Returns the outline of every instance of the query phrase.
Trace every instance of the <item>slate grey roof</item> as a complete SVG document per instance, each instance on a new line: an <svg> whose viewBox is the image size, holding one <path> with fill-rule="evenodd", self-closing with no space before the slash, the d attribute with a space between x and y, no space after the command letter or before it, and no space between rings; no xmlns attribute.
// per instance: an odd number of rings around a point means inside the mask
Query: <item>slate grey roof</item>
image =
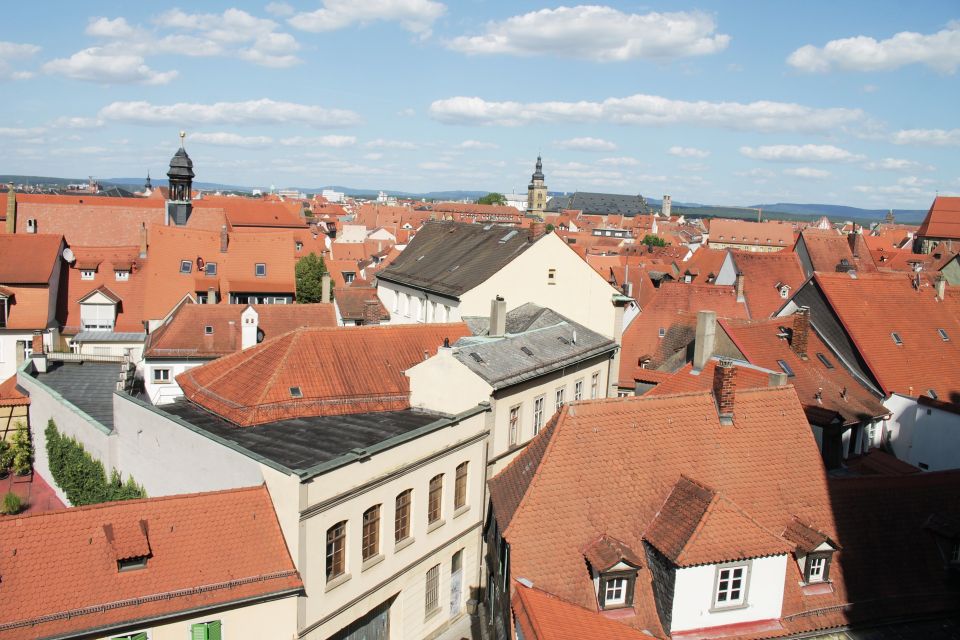
<svg viewBox="0 0 960 640"><path fill-rule="evenodd" d="M528 303L507 314L507 334L502 337L488 337L484 328L480 334L458 340L453 346L453 356L497 390L561 369L579 361L615 351L616 343L553 311Z"/></svg>
<svg viewBox="0 0 960 640"><path fill-rule="evenodd" d="M57 392L71 403L112 431L114 426L113 405L113 396L121 369L118 363L95 363L91 362L77 363L70 362L62 363L50 362L47 373L35 373L34 377Z"/></svg>
<svg viewBox="0 0 960 640"><path fill-rule="evenodd" d="M551 326L567 319L549 309L530 303L525 303L506 314L505 330L507 334L519 334L529 330ZM467 316L462 319L468 326L474 336L485 336L489 332L490 316Z"/></svg>
<svg viewBox="0 0 960 640"><path fill-rule="evenodd" d="M641 195L629 195L583 192L579 191L568 197L554 197L549 201L547 209L551 211L558 211L562 209L579 210L586 214L598 214L602 215L617 214L631 216L647 212L647 203Z"/></svg>
<svg viewBox="0 0 960 640"><path fill-rule="evenodd" d="M427 221L413 239L388 268L377 274L379 280L396 283L456 298L485 281L532 245L530 230L493 225L484 225L444 221Z"/></svg>
<svg viewBox="0 0 960 640"><path fill-rule="evenodd" d="M74 336L74 341L79 342L145 342L146 338L146 333L140 332L123 332L101 331L83 331Z"/></svg>

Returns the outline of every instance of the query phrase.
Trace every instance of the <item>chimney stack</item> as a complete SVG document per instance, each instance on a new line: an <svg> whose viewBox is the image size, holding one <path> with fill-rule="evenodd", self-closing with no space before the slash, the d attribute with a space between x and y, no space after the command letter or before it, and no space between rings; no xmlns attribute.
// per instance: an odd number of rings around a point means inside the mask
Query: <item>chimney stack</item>
<svg viewBox="0 0 960 640"><path fill-rule="evenodd" d="M33 332L31 347L31 357L35 370L40 373L44 373L48 370L46 353L43 338L43 333L39 330Z"/></svg>
<svg viewBox="0 0 960 640"><path fill-rule="evenodd" d="M713 392L718 411L721 426L728 426L733 424L735 391L736 387L736 368L729 359L721 359L715 367L713 383Z"/></svg>
<svg viewBox="0 0 960 640"><path fill-rule="evenodd" d="M693 369L700 372L706 365L714 351L716 334L716 312L703 310L698 312L694 348Z"/></svg>
<svg viewBox="0 0 960 640"><path fill-rule="evenodd" d="M331 293L331 278L329 273L324 273L322 277L322 282L321 303L330 303Z"/></svg>
<svg viewBox="0 0 960 640"><path fill-rule="evenodd" d="M12 183L8 185L6 221L6 232L10 234L16 233L16 193L14 185Z"/></svg>
<svg viewBox="0 0 960 640"><path fill-rule="evenodd" d="M363 325L379 325L380 323L379 301L376 299L372 299L364 301L364 310Z"/></svg>
<svg viewBox="0 0 960 640"><path fill-rule="evenodd" d="M140 234L140 244L139 259L146 259L148 250L148 240L147 229L145 223L141 223Z"/></svg>
<svg viewBox="0 0 960 640"><path fill-rule="evenodd" d="M248 305L241 315L241 349L245 349L257 345L257 340L259 325L259 314L252 306Z"/></svg>
<svg viewBox="0 0 960 640"><path fill-rule="evenodd" d="M943 275L939 275L935 282L936 296L939 301L943 301L945 297L947 280Z"/></svg>
<svg viewBox="0 0 960 640"><path fill-rule="evenodd" d="M738 272L735 279L736 302L741 303L745 301L744 292L744 278L743 274Z"/></svg>
<svg viewBox="0 0 960 640"><path fill-rule="evenodd" d="M227 253L229 241L229 238L227 230L227 226L225 224L221 226L220 237L220 253Z"/></svg>
<svg viewBox="0 0 960 640"><path fill-rule="evenodd" d="M809 307L801 306L794 314L793 330L791 341L791 347L795 353L805 360L807 359L807 350L809 331L809 319L810 311Z"/></svg>
<svg viewBox="0 0 960 640"><path fill-rule="evenodd" d="M544 236L546 232L546 223L537 221L531 224L531 235L530 239L532 243Z"/></svg>
<svg viewBox="0 0 960 640"><path fill-rule="evenodd" d="M500 337L505 334L506 312L506 302L499 294L495 299L491 301L491 307L488 336L492 337Z"/></svg>
<svg viewBox="0 0 960 640"><path fill-rule="evenodd" d="M858 252L857 239L856 227L854 227L854 230L849 233L847 237L848 242L852 256L855 259L859 258Z"/></svg>

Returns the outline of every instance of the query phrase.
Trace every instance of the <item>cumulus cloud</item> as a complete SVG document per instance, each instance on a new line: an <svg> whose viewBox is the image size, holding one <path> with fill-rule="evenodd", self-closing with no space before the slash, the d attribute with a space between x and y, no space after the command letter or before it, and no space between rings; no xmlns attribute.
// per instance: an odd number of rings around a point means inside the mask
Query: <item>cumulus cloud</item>
<svg viewBox="0 0 960 640"><path fill-rule="evenodd" d="M253 124L297 124L315 127L335 127L356 125L361 121L359 115L351 111L287 102L265 99L236 102L220 102L211 104L191 103L180 103L165 105L155 105L145 101L114 102L101 109L98 115L103 120L149 125L224 124L242 125Z"/></svg>
<svg viewBox="0 0 960 640"><path fill-rule="evenodd" d="M77 80L106 84L134 84L157 85L167 84L178 76L178 72L174 70L161 72L151 69L140 55L117 53L98 47L93 47L79 51L68 58L53 59L42 66L45 73L60 75Z"/></svg>
<svg viewBox="0 0 960 640"><path fill-rule="evenodd" d="M272 138L265 136L243 136L238 134L226 132L213 132L209 133L200 132L189 135L190 142L219 146L242 147L262 147L270 145L273 141Z"/></svg>
<svg viewBox="0 0 960 640"><path fill-rule="evenodd" d="M708 151L690 147L673 146L668 150L668 154L679 157L686 158L698 158L702 159L708 157L711 153Z"/></svg>
<svg viewBox="0 0 960 640"><path fill-rule="evenodd" d="M40 127L23 128L17 127L0 127L0 138L15 138L19 139L35 137L44 134L45 129Z"/></svg>
<svg viewBox="0 0 960 640"><path fill-rule="evenodd" d="M896 158L884 158L880 160L868 162L863 166L868 170L875 171L879 170L894 171L934 170L932 166L923 164L912 160Z"/></svg>
<svg viewBox="0 0 960 640"><path fill-rule="evenodd" d="M754 147L744 146L740 148L740 154L750 158L768 161L787 162L846 162L860 160L863 156L852 153L844 149L831 145L821 145L808 144L804 145L774 145Z"/></svg>
<svg viewBox="0 0 960 640"><path fill-rule="evenodd" d="M771 178L776 175L772 170L764 168L754 168L747 170L735 172L733 174L740 177L761 178Z"/></svg>
<svg viewBox="0 0 960 640"><path fill-rule="evenodd" d="M462 149L478 150L487 149L495 149L499 148L498 145L493 143L474 140L465 140L457 145L457 148Z"/></svg>
<svg viewBox="0 0 960 640"><path fill-rule="evenodd" d="M604 166L639 166L641 163L636 158L623 156L621 157L608 157L597 160L596 164Z"/></svg>
<svg viewBox="0 0 960 640"><path fill-rule="evenodd" d="M825 170L807 167L794 168L786 169L782 172L786 175L808 179L824 179L830 177L831 173Z"/></svg>
<svg viewBox="0 0 960 640"><path fill-rule="evenodd" d="M850 71L880 71L891 70L912 64L923 64L943 73L954 73L960 63L960 21L953 21L944 29L936 33L927 35L913 32L901 32L888 39L879 41L864 35L830 41L821 48L811 45L803 46L792 53L787 60L788 64L801 71L816 73L828 72L835 69Z"/></svg>
<svg viewBox="0 0 960 640"><path fill-rule="evenodd" d="M895 132L892 137L892 142L896 144L903 145L936 146L960 146L960 129L945 130L943 129L909 129Z"/></svg>
<svg viewBox="0 0 960 640"><path fill-rule="evenodd" d="M602 139L590 137L579 137L560 141L555 141L555 145L561 149L583 151L593 152L612 151L616 149L616 144L612 142Z"/></svg>
<svg viewBox="0 0 960 640"><path fill-rule="evenodd" d="M295 13L295 9L289 4L285 2L271 2L266 5L265 10L271 14L280 17L287 17L292 15Z"/></svg>
<svg viewBox="0 0 960 640"><path fill-rule="evenodd" d="M98 118L74 117L62 116L54 120L52 125L57 128L84 129L98 128L104 125L102 120Z"/></svg>
<svg viewBox="0 0 960 640"><path fill-rule="evenodd" d="M14 69L14 62L30 58L40 51L40 47L32 44L18 43L0 41L0 79L5 79L20 80L27 79L33 76L32 72Z"/></svg>
<svg viewBox="0 0 960 640"><path fill-rule="evenodd" d="M423 37L429 36L434 22L445 12L446 8L442 3L431 0L367 0L360 2L353 0L323 0L323 8L310 12L301 12L288 19L289 24L298 29L311 32L326 32L340 29L356 24L365 24L376 21L397 22L406 30Z"/></svg>
<svg viewBox="0 0 960 640"><path fill-rule="evenodd" d="M286 146L313 146L340 148L354 145L357 140L355 136L341 135L325 135L327 136L309 137L298 136L285 138L280 140L280 144Z"/></svg>
<svg viewBox="0 0 960 640"><path fill-rule="evenodd" d="M622 98L608 98L600 102L589 101L524 103L511 101L495 102L478 97L459 96L434 101L429 108L430 117L444 124L518 126L542 123L600 122L631 125L651 125L691 124L737 130L769 132L826 132L864 119L863 110L843 108L815 108L797 104L767 101L747 103L673 100L658 96L639 94Z"/></svg>
<svg viewBox="0 0 960 640"><path fill-rule="evenodd" d="M712 16L702 12L690 12L631 14L606 6L577 6L541 10L487 23L483 35L457 37L447 44L452 49L470 54L556 55L605 62L645 58L664 59L713 54L726 49L731 36L716 33L717 26Z"/></svg>
<svg viewBox="0 0 960 640"><path fill-rule="evenodd" d="M408 141L392 140L379 138L365 143L364 146L368 148L384 148L408 150L413 150L419 148L417 144Z"/></svg>

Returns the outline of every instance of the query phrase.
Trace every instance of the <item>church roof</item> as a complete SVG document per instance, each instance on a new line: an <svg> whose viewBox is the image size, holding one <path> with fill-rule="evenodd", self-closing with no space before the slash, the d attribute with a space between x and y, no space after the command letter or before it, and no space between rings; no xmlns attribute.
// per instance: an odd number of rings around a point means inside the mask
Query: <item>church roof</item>
<svg viewBox="0 0 960 640"><path fill-rule="evenodd" d="M167 174L169 178L187 178L191 179L196 176L193 171L193 163L189 156L182 146L174 155L171 160L169 170Z"/></svg>

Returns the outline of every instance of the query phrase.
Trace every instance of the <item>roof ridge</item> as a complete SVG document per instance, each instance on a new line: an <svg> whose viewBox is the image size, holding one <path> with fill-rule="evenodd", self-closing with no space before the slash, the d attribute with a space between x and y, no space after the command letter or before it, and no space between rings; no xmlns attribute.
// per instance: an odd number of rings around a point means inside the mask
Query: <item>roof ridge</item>
<svg viewBox="0 0 960 640"><path fill-rule="evenodd" d="M552 450L557 441L556 437L560 428L565 421L570 405L564 405L551 430L549 422L537 436L544 437L549 433L549 441L545 446L539 462L531 474L530 480L523 494L515 507L510 521L501 536L506 537L516 521L516 517L537 485L540 477L540 472L548 455ZM509 467L518 462L522 455L518 455L509 465L502 470L501 474ZM530 450L531 441L527 446L524 451Z"/></svg>

